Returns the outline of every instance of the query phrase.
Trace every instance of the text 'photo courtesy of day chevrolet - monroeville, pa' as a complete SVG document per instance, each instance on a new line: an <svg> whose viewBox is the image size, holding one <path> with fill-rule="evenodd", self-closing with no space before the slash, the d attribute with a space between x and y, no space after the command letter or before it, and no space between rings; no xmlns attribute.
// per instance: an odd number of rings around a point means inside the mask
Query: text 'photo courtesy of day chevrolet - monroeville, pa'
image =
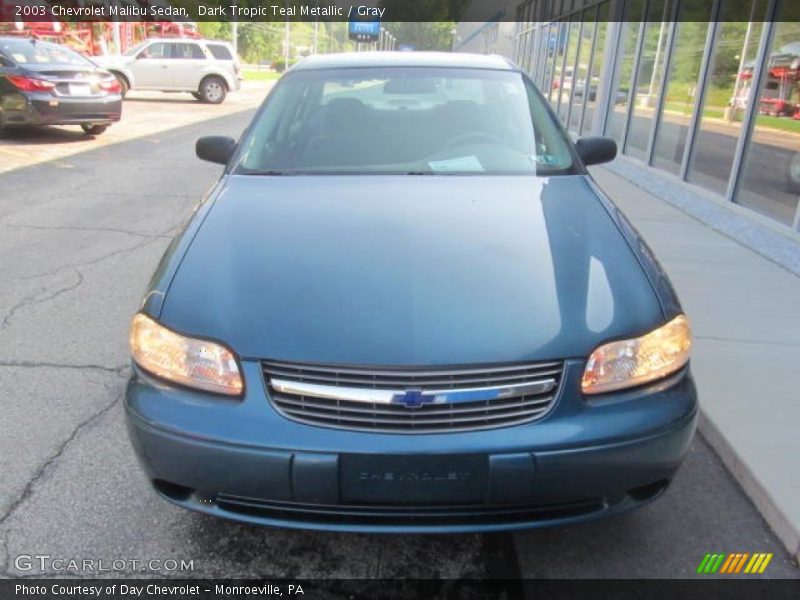
<svg viewBox="0 0 800 600"><path fill-rule="evenodd" d="M800 6L795 0L0 0L0 600L797 600L800 596Z"/></svg>

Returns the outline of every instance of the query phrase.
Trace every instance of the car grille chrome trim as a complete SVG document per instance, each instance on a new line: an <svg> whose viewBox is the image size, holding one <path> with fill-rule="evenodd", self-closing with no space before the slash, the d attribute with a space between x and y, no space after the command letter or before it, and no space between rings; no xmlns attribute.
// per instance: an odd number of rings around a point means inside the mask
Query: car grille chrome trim
<svg viewBox="0 0 800 600"><path fill-rule="evenodd" d="M262 367L272 405L285 417L308 424L355 430L406 433L422 433L476 430L521 424L541 418L552 409L562 377L563 363L552 362L479 368L473 367L440 369L360 368L263 361ZM419 401L415 404L409 403L409 399Z"/></svg>
<svg viewBox="0 0 800 600"><path fill-rule="evenodd" d="M393 403L398 396L402 396L406 390L402 389L386 389L343 387L282 380L272 377L270 381L271 388L279 394L300 396L342 401L387 404ZM433 396L431 404L471 402L545 393L553 389L557 383L553 377L545 380L493 387L448 389L440 391L424 389L419 391Z"/></svg>

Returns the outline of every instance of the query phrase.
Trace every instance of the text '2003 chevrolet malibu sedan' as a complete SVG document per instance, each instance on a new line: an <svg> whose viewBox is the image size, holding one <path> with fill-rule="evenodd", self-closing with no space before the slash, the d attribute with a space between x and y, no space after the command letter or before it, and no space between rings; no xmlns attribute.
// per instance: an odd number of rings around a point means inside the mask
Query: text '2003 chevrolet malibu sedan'
<svg viewBox="0 0 800 600"><path fill-rule="evenodd" d="M646 503L665 490L688 449L696 424L697 400L688 367L691 330L667 278L635 231L588 176L585 166L613 159L615 143L598 137L572 144L527 76L501 58L452 54L364 53L308 58L286 74L269 95L241 139L203 138L196 144L199 157L226 165L224 174L162 259L129 333L134 369L127 389L126 408L130 438L150 480L163 497L183 507L248 522L294 527L367 531L479 531L541 526L585 520L621 512Z"/></svg>

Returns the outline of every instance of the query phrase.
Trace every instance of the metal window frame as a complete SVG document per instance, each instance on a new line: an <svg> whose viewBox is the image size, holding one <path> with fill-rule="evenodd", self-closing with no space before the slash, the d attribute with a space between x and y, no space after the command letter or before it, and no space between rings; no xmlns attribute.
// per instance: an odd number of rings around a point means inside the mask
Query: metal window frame
<svg viewBox="0 0 800 600"><path fill-rule="evenodd" d="M758 98L767 61L769 57L769 49L774 39L776 25L774 21L778 4L777 0L769 0L761 34L754 72L752 78L754 84L749 91L745 116L735 152L725 196L727 202L735 203L742 180L742 169L745 165L745 154L749 147L752 137L752 133L758 108Z"/></svg>
<svg viewBox="0 0 800 600"><path fill-rule="evenodd" d="M594 13L593 19L594 25L592 36L591 46L589 50L589 61L587 67L587 71L584 83L584 95L577 128L577 135L582 135L584 122L590 89L591 76L594 65L595 51L597 40L597 34L599 27L599 9L600 3L584 10L587 12L592 9Z"/></svg>
<svg viewBox="0 0 800 600"><path fill-rule="evenodd" d="M655 110L655 116L651 129L647 147L645 154L645 164L652 166L654 157L656 143L663 115L663 111L666 100L667 85L673 60L673 55L677 26L678 25L677 18L681 4L681 0L676 0L672 10L670 25L665 50L665 58L664 69L659 82L659 92Z"/></svg>
<svg viewBox="0 0 800 600"><path fill-rule="evenodd" d="M700 124L702 120L702 112L705 103L712 59L714 51L717 45L721 29L718 19L721 9L721 0L714 0L709 21L705 45L701 62L700 71L695 100L685 143L684 152L679 170L679 178L685 182L688 177L688 173Z"/></svg>

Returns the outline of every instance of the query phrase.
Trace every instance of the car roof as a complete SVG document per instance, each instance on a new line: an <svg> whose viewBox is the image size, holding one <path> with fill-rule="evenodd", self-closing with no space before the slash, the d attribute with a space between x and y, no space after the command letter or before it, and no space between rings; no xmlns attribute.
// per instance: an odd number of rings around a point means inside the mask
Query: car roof
<svg viewBox="0 0 800 600"><path fill-rule="evenodd" d="M297 70L381 67L429 67L490 69L515 71L516 67L509 61L502 56L449 52L411 52L389 51L369 51L316 55L310 56L297 63L292 70Z"/></svg>
<svg viewBox="0 0 800 600"><path fill-rule="evenodd" d="M222 45L231 46L229 42L222 40L199 38L175 37L151 37L141 41L146 42L166 42L185 43L194 42L218 44Z"/></svg>

